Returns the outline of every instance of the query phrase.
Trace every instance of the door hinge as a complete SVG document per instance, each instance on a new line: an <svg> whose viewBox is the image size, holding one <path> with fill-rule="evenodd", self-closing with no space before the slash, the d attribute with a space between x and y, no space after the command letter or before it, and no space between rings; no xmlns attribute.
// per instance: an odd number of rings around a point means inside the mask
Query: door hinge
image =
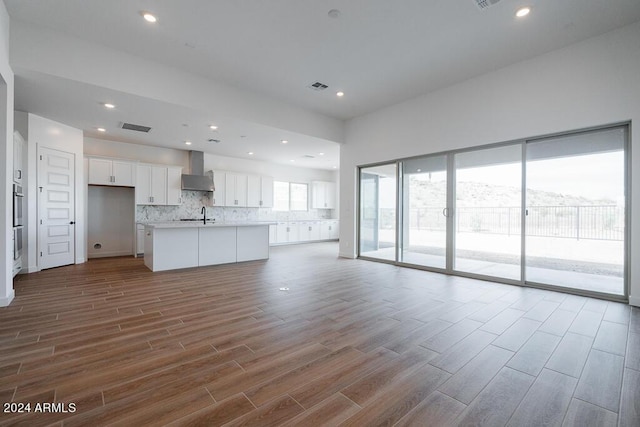
<svg viewBox="0 0 640 427"><path fill-rule="evenodd" d="M40 160L43 160L43 156L41 155L39 156Z"/></svg>
<svg viewBox="0 0 640 427"><path fill-rule="evenodd" d="M40 254L41 258L43 255L43 253L41 251Z"/></svg>

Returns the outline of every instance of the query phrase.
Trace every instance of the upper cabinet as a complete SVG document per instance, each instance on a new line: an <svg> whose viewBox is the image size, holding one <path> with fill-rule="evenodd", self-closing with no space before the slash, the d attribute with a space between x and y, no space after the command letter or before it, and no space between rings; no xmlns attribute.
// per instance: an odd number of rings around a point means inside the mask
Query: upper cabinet
<svg viewBox="0 0 640 427"><path fill-rule="evenodd" d="M139 164L137 170L136 201L137 205L167 205L167 166L144 164Z"/></svg>
<svg viewBox="0 0 640 427"><path fill-rule="evenodd" d="M225 206L234 207L247 207L247 175L227 172L225 178Z"/></svg>
<svg viewBox="0 0 640 427"><path fill-rule="evenodd" d="M93 185L124 186L131 187L135 186L135 177L136 163L131 161L91 157L89 159L89 167L88 184Z"/></svg>
<svg viewBox="0 0 640 427"><path fill-rule="evenodd" d="M13 181L18 184L22 184L23 174L24 169L23 166L23 152L25 144L24 139L18 131L15 131L13 141L14 145L13 164Z"/></svg>
<svg viewBox="0 0 640 427"><path fill-rule="evenodd" d="M226 173L221 171L213 171L214 191L213 193L212 206L225 206L226 201L225 198L226 176Z"/></svg>
<svg viewBox="0 0 640 427"><path fill-rule="evenodd" d="M312 181L312 200L311 207L314 209L335 209L335 182L318 181Z"/></svg>
<svg viewBox="0 0 640 427"><path fill-rule="evenodd" d="M247 180L247 207L273 207L273 178L271 177L252 175L248 175Z"/></svg>
<svg viewBox="0 0 640 427"><path fill-rule="evenodd" d="M169 166L171 167L167 167L167 194L166 205L182 205L182 184L181 180L182 172L182 167L173 167Z"/></svg>

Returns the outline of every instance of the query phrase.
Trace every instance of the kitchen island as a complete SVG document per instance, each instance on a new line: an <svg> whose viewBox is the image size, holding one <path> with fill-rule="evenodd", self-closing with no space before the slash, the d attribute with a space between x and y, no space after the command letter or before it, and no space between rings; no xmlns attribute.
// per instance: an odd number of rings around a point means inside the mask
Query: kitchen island
<svg viewBox="0 0 640 427"><path fill-rule="evenodd" d="M269 225L275 224L270 222L201 222L190 222L171 221L167 222L145 223L144 242L144 263L153 272L177 269L239 262L264 259L269 259Z"/></svg>

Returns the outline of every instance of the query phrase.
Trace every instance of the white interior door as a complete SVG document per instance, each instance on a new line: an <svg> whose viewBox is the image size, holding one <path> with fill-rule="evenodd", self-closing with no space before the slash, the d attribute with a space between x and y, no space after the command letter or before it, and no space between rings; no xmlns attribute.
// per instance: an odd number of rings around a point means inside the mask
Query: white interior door
<svg viewBox="0 0 640 427"><path fill-rule="evenodd" d="M75 257L75 202L74 198L75 190L75 154L40 147L39 154L38 181L39 201L39 232L40 268L45 269L74 263Z"/></svg>

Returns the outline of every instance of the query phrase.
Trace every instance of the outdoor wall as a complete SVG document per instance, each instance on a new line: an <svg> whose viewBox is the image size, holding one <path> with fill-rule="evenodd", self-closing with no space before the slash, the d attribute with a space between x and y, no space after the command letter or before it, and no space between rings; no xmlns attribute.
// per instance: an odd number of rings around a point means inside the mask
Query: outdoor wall
<svg viewBox="0 0 640 427"><path fill-rule="evenodd" d="M425 154L502 142L623 122L638 123L640 117L640 22L544 55L378 111L347 122L346 143L341 146L340 209L341 226L340 256L353 258L356 254L356 188L357 166L372 163ZM640 257L640 178L640 135L631 129L631 259ZM630 263L630 303L640 306L640 263Z"/></svg>

